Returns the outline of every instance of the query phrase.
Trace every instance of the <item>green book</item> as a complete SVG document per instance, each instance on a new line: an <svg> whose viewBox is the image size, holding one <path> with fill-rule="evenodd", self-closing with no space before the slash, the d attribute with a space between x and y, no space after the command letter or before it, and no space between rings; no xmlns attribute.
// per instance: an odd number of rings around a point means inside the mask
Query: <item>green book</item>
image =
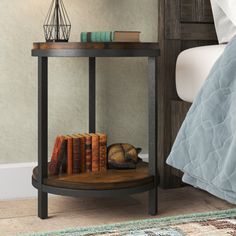
<svg viewBox="0 0 236 236"><path fill-rule="evenodd" d="M113 40L113 36L114 36L113 32L107 31L103 31L105 32L82 32L81 35L81 42L112 42Z"/></svg>

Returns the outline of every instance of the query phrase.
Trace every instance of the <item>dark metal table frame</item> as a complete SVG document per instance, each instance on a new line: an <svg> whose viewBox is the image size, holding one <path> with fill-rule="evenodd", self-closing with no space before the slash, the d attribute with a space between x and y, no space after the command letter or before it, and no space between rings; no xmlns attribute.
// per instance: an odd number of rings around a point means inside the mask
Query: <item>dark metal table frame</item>
<svg viewBox="0 0 236 236"><path fill-rule="evenodd" d="M158 207L158 183L157 160L157 59L159 55L159 49L108 49L88 49L44 50L33 49L32 52L32 56L38 56L38 172L38 182L37 186L38 190L38 216L42 219L46 219L48 216L48 193L71 196L82 196L86 195L101 196L116 196L122 194L131 194L140 192L149 191L149 214L156 215ZM64 189L57 188L44 185L44 179L48 177L48 104L48 57L89 57L89 132L92 133L96 132L96 57L148 57L149 91L149 144L149 172L153 177L153 183L150 185L132 189L108 190L86 190Z"/></svg>

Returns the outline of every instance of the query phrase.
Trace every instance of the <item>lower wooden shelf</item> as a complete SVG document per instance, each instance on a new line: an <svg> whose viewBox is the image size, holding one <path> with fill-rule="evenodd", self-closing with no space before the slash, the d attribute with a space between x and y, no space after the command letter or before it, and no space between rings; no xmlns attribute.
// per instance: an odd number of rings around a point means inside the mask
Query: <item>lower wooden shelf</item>
<svg viewBox="0 0 236 236"><path fill-rule="evenodd" d="M58 193L60 189L68 190L73 190L102 191L107 190L105 191L124 190L129 190L134 192L139 192L146 191L154 187L154 177L149 174L148 165L147 163L142 162L138 164L136 169L130 170L108 170L103 172L93 173L87 173L72 175L65 175L55 176L49 175L48 178L44 179L43 184L45 191L54 193ZM32 181L34 186L37 188L38 166L33 171ZM66 193L62 191L62 195L72 195ZM53 191L54 187L57 192Z"/></svg>

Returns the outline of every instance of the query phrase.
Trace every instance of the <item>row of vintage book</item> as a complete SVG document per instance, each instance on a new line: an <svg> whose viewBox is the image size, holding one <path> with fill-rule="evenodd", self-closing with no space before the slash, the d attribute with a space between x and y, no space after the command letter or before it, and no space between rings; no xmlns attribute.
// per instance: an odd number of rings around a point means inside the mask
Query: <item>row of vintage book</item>
<svg viewBox="0 0 236 236"><path fill-rule="evenodd" d="M90 172L96 172L103 171L107 169L107 135L105 134L95 133L97 134L81 134L67 135L57 136L55 142L51 158L49 165L49 173L53 175L68 174L68 175L75 174Z"/></svg>

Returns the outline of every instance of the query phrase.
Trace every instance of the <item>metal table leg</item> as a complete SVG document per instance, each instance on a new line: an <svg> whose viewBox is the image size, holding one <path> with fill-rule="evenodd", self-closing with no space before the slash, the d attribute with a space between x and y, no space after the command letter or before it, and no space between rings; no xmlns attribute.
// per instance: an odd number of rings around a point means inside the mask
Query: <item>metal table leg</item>
<svg viewBox="0 0 236 236"><path fill-rule="evenodd" d="M38 216L42 219L46 219L48 216L48 194L42 191L43 178L47 178L48 172L48 115L48 57L39 57L38 60L38 171L39 169L38 177L38 181L39 185L38 190Z"/></svg>
<svg viewBox="0 0 236 236"><path fill-rule="evenodd" d="M96 131L96 58L94 57L90 57L89 60L89 132L91 133L95 133Z"/></svg>
<svg viewBox="0 0 236 236"><path fill-rule="evenodd" d="M154 187L153 189L149 191L149 214L154 215L158 214L157 213L158 203L158 196L157 163L157 80L156 82L157 76L157 58L155 57L149 57L148 59L149 75L149 92L148 90L149 96L149 169L150 175L154 175Z"/></svg>

